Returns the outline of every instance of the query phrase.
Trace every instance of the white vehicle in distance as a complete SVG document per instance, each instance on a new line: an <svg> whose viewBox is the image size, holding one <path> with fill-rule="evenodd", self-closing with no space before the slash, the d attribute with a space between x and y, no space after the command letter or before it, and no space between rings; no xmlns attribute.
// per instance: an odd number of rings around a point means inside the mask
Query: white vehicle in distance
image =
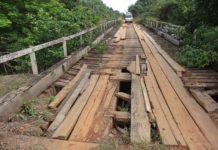
<svg viewBox="0 0 218 150"><path fill-rule="evenodd" d="M131 12L127 12L125 16L125 22L128 23L128 22L131 23L133 22L133 16Z"/></svg>

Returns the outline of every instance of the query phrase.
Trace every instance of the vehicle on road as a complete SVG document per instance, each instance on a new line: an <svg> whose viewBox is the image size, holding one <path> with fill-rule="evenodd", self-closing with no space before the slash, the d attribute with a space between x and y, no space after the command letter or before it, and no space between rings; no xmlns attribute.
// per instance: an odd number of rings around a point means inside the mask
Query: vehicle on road
<svg viewBox="0 0 218 150"><path fill-rule="evenodd" d="M132 23L133 21L133 16L131 12L127 12L125 16L125 22L128 23Z"/></svg>

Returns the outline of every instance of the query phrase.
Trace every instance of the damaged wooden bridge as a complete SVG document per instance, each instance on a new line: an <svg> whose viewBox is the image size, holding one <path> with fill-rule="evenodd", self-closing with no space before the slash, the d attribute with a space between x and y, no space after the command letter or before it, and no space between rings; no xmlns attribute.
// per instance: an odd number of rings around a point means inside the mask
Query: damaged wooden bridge
<svg viewBox="0 0 218 150"><path fill-rule="evenodd" d="M56 116L46 131L51 134L51 138L22 137L28 141L45 145L49 149L73 149L77 150L90 149L98 149L99 145L109 138L119 139L121 135L128 135L131 143L154 143L158 141L170 149L210 150L214 150L218 149L218 124L217 120L218 112L218 104L212 97L218 93L218 73L211 71L187 70L174 61L152 38L141 26L134 24L123 24L119 29L112 39L107 39L108 49L103 54L99 54L95 51L89 51L86 57L78 61L66 69L58 79L51 84L60 90L48 107L56 112ZM154 138L154 134L159 136L159 140Z"/></svg>

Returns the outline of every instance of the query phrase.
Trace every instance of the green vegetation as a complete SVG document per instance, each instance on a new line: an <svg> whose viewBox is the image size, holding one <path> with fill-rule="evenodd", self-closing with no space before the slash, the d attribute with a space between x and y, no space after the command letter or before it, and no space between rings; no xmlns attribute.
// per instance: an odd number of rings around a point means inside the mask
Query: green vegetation
<svg viewBox="0 0 218 150"><path fill-rule="evenodd" d="M92 49L98 54L102 54L106 49L107 51L107 45L105 41L102 42L98 44L92 45Z"/></svg>
<svg viewBox="0 0 218 150"><path fill-rule="evenodd" d="M58 38L76 33L84 29L91 27L100 23L104 21L116 19L119 14L106 6L101 0L84 0L78 1L74 0L70 1L66 0L45 0L47 1L33 0L29 1L29 0L16 1L10 0L1 0L0 5L0 50L3 54L17 51L35 45L50 41ZM58 61L63 58L63 54L62 45L58 45L40 51L36 53L37 60L40 71L44 70ZM30 60L29 56L25 56L14 61L10 62L10 67L12 71L21 72L26 72L31 70L30 64ZM77 39L66 42L70 53L75 50L80 46L80 41ZM83 37L84 41L84 44L90 43L90 41L95 37L97 33L88 34ZM4 70L2 66L0 66L0 70Z"/></svg>
<svg viewBox="0 0 218 150"><path fill-rule="evenodd" d="M131 11L135 17L138 17L139 22L143 22L147 19L154 20L158 20L168 22L175 24L184 26L185 30L175 34L184 41L184 46L178 54L179 61L183 64L188 67L195 68L203 68L210 67L218 58L218 16L217 18L218 12L218 0L203 1L205 0L191 0L193 1L187 0L138 0L135 5L129 6L129 11Z"/></svg>
<svg viewBox="0 0 218 150"><path fill-rule="evenodd" d="M21 112L20 110L21 114L22 114L32 117L36 117L38 114L37 110L35 109L37 108L35 108L33 103L35 103L35 101L32 101L24 103L21 107Z"/></svg>

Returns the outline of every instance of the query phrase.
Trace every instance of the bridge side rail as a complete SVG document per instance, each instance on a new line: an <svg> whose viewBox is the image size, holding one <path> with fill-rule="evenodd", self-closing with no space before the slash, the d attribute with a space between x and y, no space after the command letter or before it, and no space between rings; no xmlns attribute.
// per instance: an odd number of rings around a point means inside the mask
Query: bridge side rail
<svg viewBox="0 0 218 150"><path fill-rule="evenodd" d="M34 46L30 46L32 47L28 48L12 53L6 55L0 56L0 64L7 62L26 55L30 55L31 64L32 66L32 70L33 74L39 74L38 69L36 57L35 52L61 43L63 44L64 57L66 57L68 56L67 51L67 41L70 40L71 40L77 37L80 37L80 44L82 45L83 43L82 36L85 34L89 33L98 28L101 28L101 31L104 32L104 31L117 23L117 20L113 20L111 21L105 22L97 26L87 29L84 30L78 33L65 37L60 38L52 41L41 44Z"/></svg>

